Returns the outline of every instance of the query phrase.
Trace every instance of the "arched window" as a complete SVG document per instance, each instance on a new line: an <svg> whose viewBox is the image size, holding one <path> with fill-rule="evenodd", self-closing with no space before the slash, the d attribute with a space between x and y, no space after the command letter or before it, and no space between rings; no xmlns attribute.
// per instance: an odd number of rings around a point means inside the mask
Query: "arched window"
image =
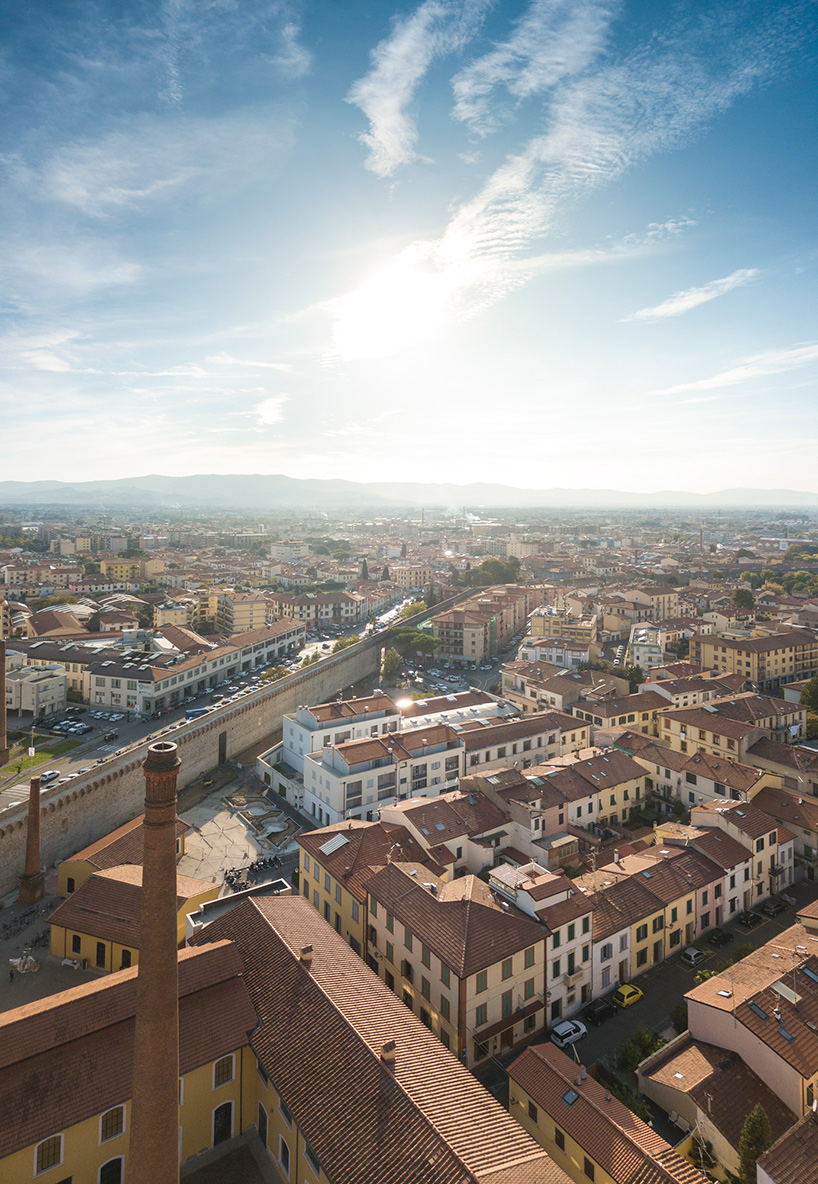
<svg viewBox="0 0 818 1184"><path fill-rule="evenodd" d="M37 1145L35 1152L35 1174L41 1173L62 1163L63 1157L63 1134L57 1134L46 1139Z"/></svg>
<svg viewBox="0 0 818 1184"><path fill-rule="evenodd" d="M100 1141L101 1143L118 1136L124 1131L125 1119L125 1107L120 1105L110 1109L103 1114L100 1119Z"/></svg>
<svg viewBox="0 0 818 1184"><path fill-rule="evenodd" d="M118 1157L108 1161L99 1169L98 1184L122 1184L123 1176L123 1157Z"/></svg>

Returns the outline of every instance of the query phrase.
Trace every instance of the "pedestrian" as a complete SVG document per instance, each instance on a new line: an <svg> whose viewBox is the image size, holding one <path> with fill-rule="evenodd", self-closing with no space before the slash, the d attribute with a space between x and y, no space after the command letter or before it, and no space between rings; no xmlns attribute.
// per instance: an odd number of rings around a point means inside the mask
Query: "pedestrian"
<svg viewBox="0 0 818 1184"><path fill-rule="evenodd" d="M13 967L11 967L9 971L9 979L10 983L13 983L15 975L15 972Z"/></svg>

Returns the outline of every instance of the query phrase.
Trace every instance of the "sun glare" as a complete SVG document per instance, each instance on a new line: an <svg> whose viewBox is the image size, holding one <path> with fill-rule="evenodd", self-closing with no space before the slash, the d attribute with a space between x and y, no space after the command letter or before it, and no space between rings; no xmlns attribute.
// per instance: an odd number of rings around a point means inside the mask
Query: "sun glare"
<svg viewBox="0 0 818 1184"><path fill-rule="evenodd" d="M449 274L431 269L419 256L416 250L405 251L372 275L356 289L340 300L337 306L334 333L334 354L346 360L387 356L426 339L442 328L447 321L452 279Z"/></svg>

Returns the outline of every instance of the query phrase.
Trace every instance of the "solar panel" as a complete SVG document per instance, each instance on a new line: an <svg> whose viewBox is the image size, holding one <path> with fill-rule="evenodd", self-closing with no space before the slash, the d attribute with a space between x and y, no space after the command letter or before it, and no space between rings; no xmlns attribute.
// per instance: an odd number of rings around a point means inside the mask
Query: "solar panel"
<svg viewBox="0 0 818 1184"><path fill-rule="evenodd" d="M324 854L329 854L336 851L349 842L345 835L341 834L336 834L318 849Z"/></svg>

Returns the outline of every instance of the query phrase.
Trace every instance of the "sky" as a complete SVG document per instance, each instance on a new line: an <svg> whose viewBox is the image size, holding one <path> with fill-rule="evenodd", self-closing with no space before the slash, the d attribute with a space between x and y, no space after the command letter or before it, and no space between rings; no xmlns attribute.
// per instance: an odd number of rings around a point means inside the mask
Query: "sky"
<svg viewBox="0 0 818 1184"><path fill-rule="evenodd" d="M431 0L395 5L377 0L2 0L4 37L0 52L0 480L88 480L149 474L255 473L362 481L502 482L516 487L715 491L733 486L818 491L818 157L818 5L800 0Z"/></svg>

